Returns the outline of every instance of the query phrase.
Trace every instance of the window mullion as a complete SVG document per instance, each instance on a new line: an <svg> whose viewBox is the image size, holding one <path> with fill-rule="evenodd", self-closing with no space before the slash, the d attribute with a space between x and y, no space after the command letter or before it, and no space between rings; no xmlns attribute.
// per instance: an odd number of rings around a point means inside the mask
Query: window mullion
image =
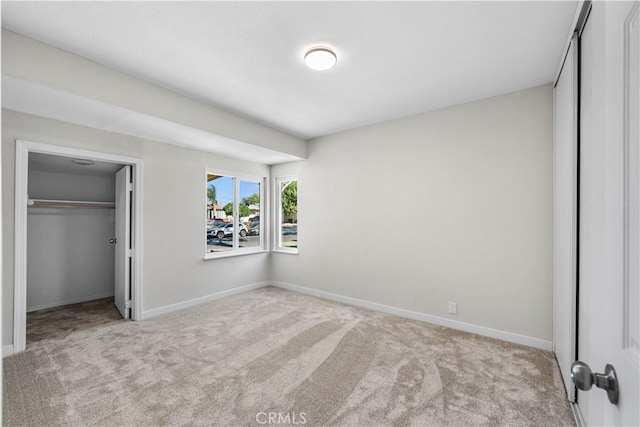
<svg viewBox="0 0 640 427"><path fill-rule="evenodd" d="M234 184L234 200L233 204L234 208L233 213L233 251L238 250L239 246L240 219L239 210L239 179L235 176L233 180Z"/></svg>
<svg viewBox="0 0 640 427"><path fill-rule="evenodd" d="M259 194L260 200L259 206L260 210L260 232L259 243L260 247L264 249L265 247L266 236L268 232L267 229L268 221L268 215L266 207L267 200L266 199L266 195L267 189L266 180L262 179L260 183L260 190Z"/></svg>
<svg viewBox="0 0 640 427"><path fill-rule="evenodd" d="M277 194L277 204L276 235L277 233L276 242L276 248L282 248L282 228L281 226L283 218L282 209L282 192L281 190L282 182L279 178L276 182Z"/></svg>

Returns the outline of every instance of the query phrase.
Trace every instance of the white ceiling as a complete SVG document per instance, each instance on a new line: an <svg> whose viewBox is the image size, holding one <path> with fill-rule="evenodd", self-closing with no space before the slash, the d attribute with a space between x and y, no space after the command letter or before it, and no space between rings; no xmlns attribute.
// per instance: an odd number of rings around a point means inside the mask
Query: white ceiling
<svg viewBox="0 0 640 427"><path fill-rule="evenodd" d="M237 2L2 2L2 27L88 58L103 64L306 139L548 83L554 78L576 6L576 1L494 2ZM338 66L326 72L311 71L305 67L302 59L305 49L318 44L333 46L338 54Z"/></svg>

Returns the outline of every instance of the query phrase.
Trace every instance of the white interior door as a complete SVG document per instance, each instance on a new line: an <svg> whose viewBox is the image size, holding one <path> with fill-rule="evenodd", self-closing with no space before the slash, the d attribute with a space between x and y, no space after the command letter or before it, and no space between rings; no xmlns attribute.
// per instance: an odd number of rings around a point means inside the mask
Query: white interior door
<svg viewBox="0 0 640 427"><path fill-rule="evenodd" d="M131 280L131 181L131 166L126 166L116 173L116 198L115 221L116 234L115 251L115 304L122 316L126 319L130 318Z"/></svg>
<svg viewBox="0 0 640 427"><path fill-rule="evenodd" d="M574 401L575 391L570 375L571 364L576 358L576 305L577 291L576 283L577 240L577 99L577 34L571 42L559 79L554 89L554 323L554 348L569 400Z"/></svg>
<svg viewBox="0 0 640 427"><path fill-rule="evenodd" d="M637 103L640 99L638 58L640 53L638 26L638 2L592 2L592 9L581 38L580 195L578 358L589 366L593 372L603 373L608 363L615 367L619 389L619 399L616 405L610 402L607 393L594 386L588 391L578 390L577 409L586 425L640 425L640 398L638 392L640 380L639 317L640 214L640 150L638 136L640 116Z"/></svg>

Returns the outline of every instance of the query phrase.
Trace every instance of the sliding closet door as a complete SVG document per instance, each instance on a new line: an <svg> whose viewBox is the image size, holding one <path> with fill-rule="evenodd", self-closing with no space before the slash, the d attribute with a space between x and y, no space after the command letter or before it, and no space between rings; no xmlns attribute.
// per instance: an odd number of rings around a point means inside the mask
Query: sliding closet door
<svg viewBox="0 0 640 427"><path fill-rule="evenodd" d="M554 323L554 348L569 400L574 401L575 391L570 375L570 365L576 358L576 300L577 270L576 266L577 254L577 162L578 155L577 136L577 64L577 37L573 38L558 81L554 89Z"/></svg>

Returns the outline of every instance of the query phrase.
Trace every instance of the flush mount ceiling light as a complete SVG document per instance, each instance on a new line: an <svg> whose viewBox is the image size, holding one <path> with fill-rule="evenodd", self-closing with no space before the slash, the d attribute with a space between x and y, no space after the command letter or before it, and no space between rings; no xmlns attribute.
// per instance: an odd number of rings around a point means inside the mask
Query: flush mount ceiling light
<svg viewBox="0 0 640 427"><path fill-rule="evenodd" d="M320 71L324 71L329 69L333 67L337 62L337 57L333 50L327 47L313 47L307 51L304 57L305 64L310 68L314 70Z"/></svg>
<svg viewBox="0 0 640 427"><path fill-rule="evenodd" d="M72 159L71 162L77 165L84 166L90 166L95 164L95 162L91 160L87 159Z"/></svg>

